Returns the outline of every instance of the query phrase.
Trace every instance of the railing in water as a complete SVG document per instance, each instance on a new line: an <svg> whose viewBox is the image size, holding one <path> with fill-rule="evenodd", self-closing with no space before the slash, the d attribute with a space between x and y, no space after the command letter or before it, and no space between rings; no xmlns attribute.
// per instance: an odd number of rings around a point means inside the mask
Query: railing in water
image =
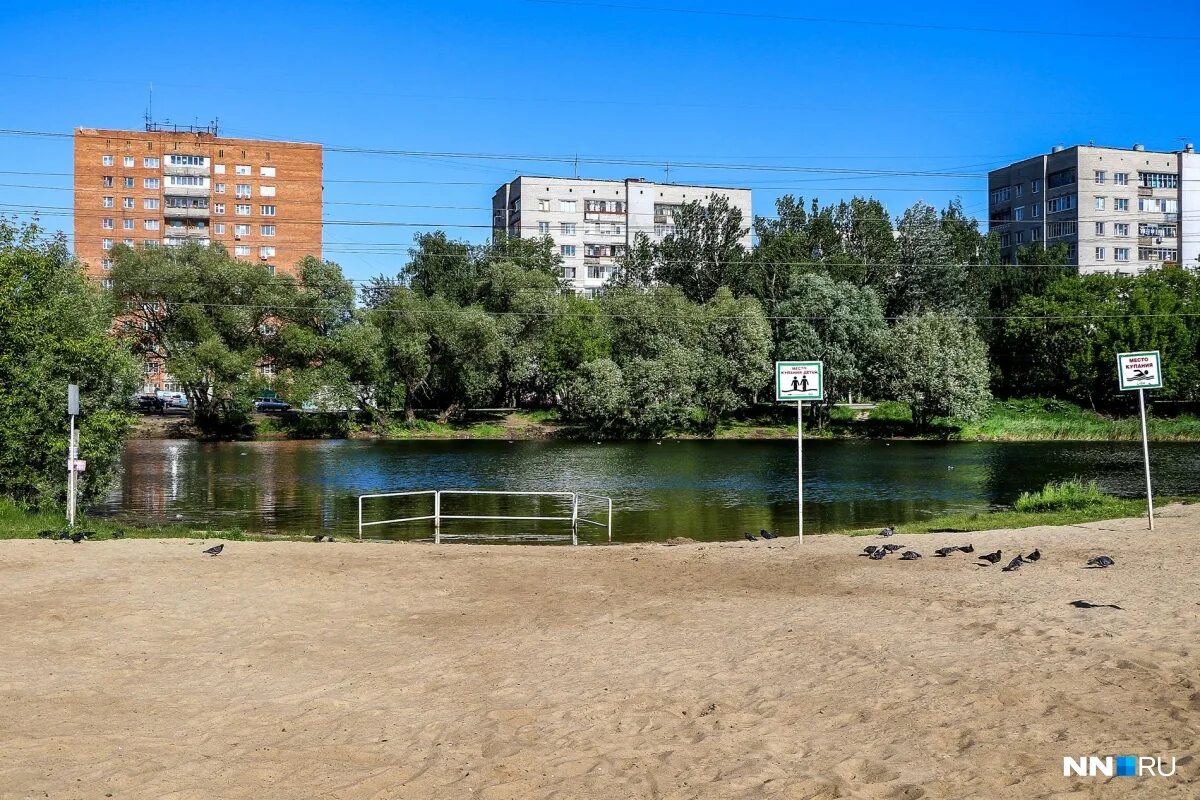
<svg viewBox="0 0 1200 800"><path fill-rule="evenodd" d="M606 530L608 542L612 542L612 499L607 497L574 492L538 491L440 490L423 490L417 491L367 494L358 496L358 539L362 542L364 528L378 526L408 523L433 520L434 544L440 544L443 537L441 530L443 520L533 521L544 522L569 522L571 529L569 536L573 545L578 545L578 528L580 524L601 527ZM570 500L570 516L443 514L442 496L465 496L469 495L503 496L510 497L555 497ZM387 498L433 496L433 514L369 521L364 521L364 500ZM605 503L607 515L603 522L590 519L580 514L580 498ZM481 534L498 538L514 538L505 534ZM460 535L444 534L446 538L464 538ZM545 537L566 539L567 535Z"/></svg>

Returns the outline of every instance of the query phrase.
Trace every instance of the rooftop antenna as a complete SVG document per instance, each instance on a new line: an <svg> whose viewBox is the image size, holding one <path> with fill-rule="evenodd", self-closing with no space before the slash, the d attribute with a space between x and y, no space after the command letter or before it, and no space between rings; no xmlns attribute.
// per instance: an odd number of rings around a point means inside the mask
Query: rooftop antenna
<svg viewBox="0 0 1200 800"><path fill-rule="evenodd" d="M145 115L146 130L150 130L153 122L153 85L151 81L149 85L149 96L148 105Z"/></svg>
<svg viewBox="0 0 1200 800"><path fill-rule="evenodd" d="M573 163L574 165L574 175L575 179L579 179L578 162L578 153L576 153L575 158Z"/></svg>
<svg viewBox="0 0 1200 800"><path fill-rule="evenodd" d="M665 163L665 183L670 184L671 180L670 179L670 172L671 170L669 161Z"/></svg>

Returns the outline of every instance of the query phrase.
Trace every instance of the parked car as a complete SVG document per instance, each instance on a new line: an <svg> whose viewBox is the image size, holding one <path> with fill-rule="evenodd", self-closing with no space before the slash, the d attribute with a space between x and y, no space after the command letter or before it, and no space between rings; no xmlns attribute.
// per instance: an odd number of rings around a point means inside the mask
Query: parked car
<svg viewBox="0 0 1200 800"><path fill-rule="evenodd" d="M141 410L151 410L155 408L156 395L151 393L143 393L135 395L131 401L131 405L134 409Z"/></svg>
<svg viewBox="0 0 1200 800"><path fill-rule="evenodd" d="M254 407L256 411L260 412L283 411L287 411L291 408L290 404L277 399L266 398L262 398L255 401Z"/></svg>
<svg viewBox="0 0 1200 800"><path fill-rule="evenodd" d="M188 401L186 396L181 392L158 391L156 394L157 398L162 400L167 408L188 408Z"/></svg>

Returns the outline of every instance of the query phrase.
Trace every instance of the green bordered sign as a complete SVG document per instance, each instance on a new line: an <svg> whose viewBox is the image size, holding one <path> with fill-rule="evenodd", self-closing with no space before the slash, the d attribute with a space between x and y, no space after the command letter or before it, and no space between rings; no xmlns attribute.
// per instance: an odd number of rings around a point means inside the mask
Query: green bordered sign
<svg viewBox="0 0 1200 800"><path fill-rule="evenodd" d="M1126 391L1142 389L1161 389L1163 385L1159 350L1142 352L1124 353L1118 354L1118 367L1119 387L1121 391Z"/></svg>
<svg viewBox="0 0 1200 800"><path fill-rule="evenodd" d="M778 361L776 365L776 401L819 401L824 399L823 382L823 363L819 361Z"/></svg>

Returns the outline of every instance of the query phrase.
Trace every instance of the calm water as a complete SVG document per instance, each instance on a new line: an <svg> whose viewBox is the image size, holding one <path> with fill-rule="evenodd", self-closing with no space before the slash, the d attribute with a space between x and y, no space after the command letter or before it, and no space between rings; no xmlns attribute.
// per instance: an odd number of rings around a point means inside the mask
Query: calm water
<svg viewBox="0 0 1200 800"><path fill-rule="evenodd" d="M119 487L107 500L102 511L139 520L160 521L183 514L183 524L240 527L250 531L356 533L357 494L422 489L564 490L611 496L614 502L614 541L634 541L686 536L698 539L738 538L743 530L765 527L795 534L796 458L794 442L722 442L604 443L436 441L418 442L300 441L215 444L149 440L129 444ZM805 444L805 532L901 523L952 510L977 510L1011 503L1020 492L1041 487L1045 482L1077 476L1097 479L1106 490L1133 497L1143 492L1139 443L970 443L810 441ZM1157 493L1200 493L1200 447L1188 444L1157 444L1151 448ZM557 501L546 499L447 498L442 513L546 515L570 514ZM430 513L431 499L368 507L368 520ZM427 538L430 522L370 529L370 535L392 538ZM561 524L508 522L504 530L516 533L562 533ZM488 532L487 522L446 522L444 533ZM602 541L602 530L583 527L581 540Z"/></svg>

